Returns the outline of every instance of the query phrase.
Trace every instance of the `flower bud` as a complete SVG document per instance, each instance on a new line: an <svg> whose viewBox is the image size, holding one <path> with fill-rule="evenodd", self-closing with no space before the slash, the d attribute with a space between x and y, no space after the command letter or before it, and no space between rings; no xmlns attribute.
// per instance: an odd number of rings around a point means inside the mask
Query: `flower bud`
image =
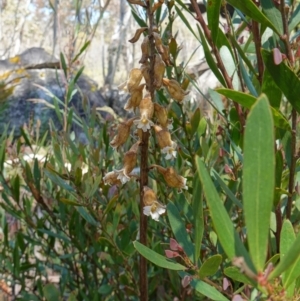
<svg viewBox="0 0 300 301"><path fill-rule="evenodd" d="M139 87L139 85L143 77L141 70L137 68L132 68L129 74L129 76L127 82L127 89L129 93L133 92L131 91Z"/></svg>
<svg viewBox="0 0 300 301"><path fill-rule="evenodd" d="M111 186L116 185L120 185L122 184L120 180L118 178L118 173L117 173L114 171L110 172L109 172L103 177L104 183L105 185L109 185Z"/></svg>
<svg viewBox="0 0 300 301"><path fill-rule="evenodd" d="M131 96L127 102L124 107L125 110L129 111L133 111L138 107L139 107L141 101L143 97L143 91L145 84L142 84L136 88L131 90Z"/></svg>
<svg viewBox="0 0 300 301"><path fill-rule="evenodd" d="M126 142L129 136L131 127L135 118L132 118L127 121L128 122L123 122L118 125L117 133L113 139L110 143L110 144L113 148L118 150L118 148Z"/></svg>
<svg viewBox="0 0 300 301"><path fill-rule="evenodd" d="M141 45L142 56L139 62L141 64L142 64L146 63L149 57L149 40L148 36L145 36L143 41Z"/></svg>
<svg viewBox="0 0 300 301"><path fill-rule="evenodd" d="M182 102L184 98L189 92L184 91L176 80L172 79L171 80L164 78L163 80L163 84L166 86L168 91L172 98L173 98L179 102Z"/></svg>
<svg viewBox="0 0 300 301"><path fill-rule="evenodd" d="M162 82L165 71L166 66L164 62L159 54L157 54L155 55L154 72L154 87L157 89L161 88L162 84Z"/></svg>
<svg viewBox="0 0 300 301"><path fill-rule="evenodd" d="M171 258L180 257L180 254L177 252L170 250L165 250L165 254L167 258Z"/></svg>
<svg viewBox="0 0 300 301"><path fill-rule="evenodd" d="M178 243L175 239L171 238L170 239L170 246L171 250L175 251L184 252L183 248Z"/></svg>
<svg viewBox="0 0 300 301"><path fill-rule="evenodd" d="M163 176L165 180L168 185L169 186L173 188L178 188L179 190L184 189L188 189L187 185L186 184L187 179L177 174L173 167L164 168L158 165L152 165L152 167L155 167Z"/></svg>

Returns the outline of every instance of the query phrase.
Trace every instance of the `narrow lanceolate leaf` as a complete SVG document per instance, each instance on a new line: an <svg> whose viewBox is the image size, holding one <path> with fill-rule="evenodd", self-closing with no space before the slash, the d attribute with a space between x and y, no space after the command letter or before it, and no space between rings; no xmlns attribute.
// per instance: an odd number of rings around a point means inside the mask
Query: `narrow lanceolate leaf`
<svg viewBox="0 0 300 301"><path fill-rule="evenodd" d="M271 76L276 84L286 97L287 99L296 110L300 114L300 104L299 100L300 90L300 80L296 74L283 62L278 65L275 65L273 59L273 53L262 49L262 55L265 65Z"/></svg>
<svg viewBox="0 0 300 301"><path fill-rule="evenodd" d="M167 212L171 227L174 235L177 241L183 248L186 254L193 263L194 260L194 247L189 235L186 230L185 224L184 224L179 212L177 208L174 204L173 202L169 202L167 206Z"/></svg>
<svg viewBox="0 0 300 301"><path fill-rule="evenodd" d="M211 69L214 74L223 86L226 86L225 81L222 75L217 66L216 62L215 62L210 50L207 43L205 38L201 30L202 29L199 29L199 33L201 38L201 42L203 47L204 52L207 63Z"/></svg>
<svg viewBox="0 0 300 301"><path fill-rule="evenodd" d="M204 231L204 226L203 205L203 197L202 193L201 186L198 175L196 175L193 182L193 199L192 203L194 215L194 243L195 247L194 252L195 259L194 260L196 266L197 262L200 255L201 245L203 235Z"/></svg>
<svg viewBox="0 0 300 301"><path fill-rule="evenodd" d="M280 248L280 257L283 258L287 253L292 246L296 238L296 236L292 225L290 221L289 220L285 220L281 231ZM286 290L300 275L300 257L295 261L293 265L292 265L282 274L283 285Z"/></svg>
<svg viewBox="0 0 300 301"><path fill-rule="evenodd" d="M296 9L294 11L290 19L289 25L288 27L290 33L300 22L300 5L298 5Z"/></svg>
<svg viewBox="0 0 300 301"><path fill-rule="evenodd" d="M167 269L183 271L183 270L187 269L186 267L178 263L173 262L169 260L165 257L159 254L145 246L137 241L134 241L133 244L136 250L144 257L148 260L156 265Z"/></svg>
<svg viewBox="0 0 300 301"><path fill-rule="evenodd" d="M242 0L244 1L236 0L227 0L227 2L244 13L246 15L265 26L269 27L275 31L279 36L280 34L275 25L263 14L252 0Z"/></svg>
<svg viewBox="0 0 300 301"><path fill-rule="evenodd" d="M248 266L254 271L254 268L249 255L235 230L234 226L230 218L227 213L222 201L219 196L202 160L198 156L196 159L197 168L200 179L211 217L213 221L213 224L219 240L227 256L231 260L235 257L239 256L243 257Z"/></svg>
<svg viewBox="0 0 300 301"><path fill-rule="evenodd" d="M275 7L273 1L271 0L265 0L260 2L263 9L263 11L268 18L277 29L277 30L281 35L283 32L283 28L281 14L279 10Z"/></svg>
<svg viewBox="0 0 300 301"><path fill-rule="evenodd" d="M262 93L265 93L269 99L270 105L276 109L279 109L280 107L281 100L282 96L282 92L275 83L273 79L271 74L268 71L268 69L266 69L263 76L262 89Z"/></svg>
<svg viewBox="0 0 300 301"><path fill-rule="evenodd" d="M280 262L269 276L267 280L271 280L279 276L295 263L296 261L300 260L300 235L298 234L295 240L284 256L280 260Z"/></svg>
<svg viewBox="0 0 300 301"><path fill-rule="evenodd" d="M209 0L207 3L207 10L208 26L211 31L211 34L213 42L216 44L219 28L219 17L221 4L221 0L213 0L215 1Z"/></svg>
<svg viewBox="0 0 300 301"><path fill-rule="evenodd" d="M244 147L243 187L244 212L247 231L248 243L251 257L257 271L263 271L266 257L270 222L270 215L272 210L275 179L274 127L273 122L272 115L266 95L262 94L258 99L251 109L246 124Z"/></svg>
<svg viewBox="0 0 300 301"><path fill-rule="evenodd" d="M224 296L214 287L200 280L194 279L192 279L190 283L190 285L203 295L209 298L209 300L222 301L229 301L229 299L228 299ZM179 272L180 277L184 278L186 276L190 276L188 273L184 272Z"/></svg>

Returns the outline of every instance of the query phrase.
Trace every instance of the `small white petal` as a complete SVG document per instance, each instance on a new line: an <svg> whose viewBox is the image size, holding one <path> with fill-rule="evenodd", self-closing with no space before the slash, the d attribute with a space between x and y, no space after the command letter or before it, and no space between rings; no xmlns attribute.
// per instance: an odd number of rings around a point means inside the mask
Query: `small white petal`
<svg viewBox="0 0 300 301"><path fill-rule="evenodd" d="M125 174L125 170L123 169L119 170L115 170L115 172L118 174L117 179L119 179L122 183L123 184L124 184L130 180L130 177L129 176Z"/></svg>
<svg viewBox="0 0 300 301"><path fill-rule="evenodd" d="M150 130L151 126L155 125L154 124L153 122L146 117L144 116L142 116L141 119L133 121L135 122L133 123L137 125L137 128L141 129L145 132L148 132L146 131Z"/></svg>
<svg viewBox="0 0 300 301"><path fill-rule="evenodd" d="M143 214L147 216L149 216L151 213L151 206L146 206L144 207L143 208Z"/></svg>
<svg viewBox="0 0 300 301"><path fill-rule="evenodd" d="M164 207L158 207L157 210L156 210L159 215L161 215L165 213L166 211L165 205Z"/></svg>
<svg viewBox="0 0 300 301"><path fill-rule="evenodd" d="M159 220L159 216L160 216L158 212L156 211L154 212L150 212L151 216L153 220L158 221Z"/></svg>
<svg viewBox="0 0 300 301"><path fill-rule="evenodd" d="M166 160L170 160L174 158L176 158L177 154L176 148L177 146L178 145L174 142L172 142L172 146L168 146L162 149L161 152L164 154L166 154L165 158Z"/></svg>

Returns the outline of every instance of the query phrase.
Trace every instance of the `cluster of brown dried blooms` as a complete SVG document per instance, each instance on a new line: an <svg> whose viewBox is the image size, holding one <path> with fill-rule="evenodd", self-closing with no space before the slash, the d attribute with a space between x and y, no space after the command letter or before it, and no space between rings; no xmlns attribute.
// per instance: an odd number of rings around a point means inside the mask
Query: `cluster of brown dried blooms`
<svg viewBox="0 0 300 301"><path fill-rule="evenodd" d="M162 39L157 29L153 30L152 35L155 45L155 53L153 57L154 61L153 68L154 79L151 83L150 68L151 68L150 59L151 54L149 32L148 27L144 27L137 30L134 36L129 42L134 43L138 41L142 34L149 33L144 36L141 46L142 57L139 62L141 64L140 68L135 68L130 71L127 83L127 89L130 94L130 98L126 104L124 109L135 114L137 116L122 122L118 125L117 132L110 144L113 148L117 150L126 142L130 135L132 126L136 127L135 133L138 141L124 154L123 163L123 168L119 170L114 170L106 174L104 178L105 183L109 185L116 185L120 186L128 181L133 177L137 178L135 173L133 176L133 171L137 164L139 148L142 138L142 132L151 131L155 133L159 148L167 161L175 158L177 154L177 145L171 138L172 120L168 119L168 112L167 108L155 102L151 97L149 90L149 86L159 91L163 86L172 99L181 104L187 92L183 90L178 82L173 79L164 78L166 66L171 65L169 53L169 46L163 44ZM143 213L148 216L150 215L154 220L158 220L160 215L166 212L166 207L158 201L156 193L150 188L144 185L143 190ZM186 178L179 176L173 167L169 167L165 168L159 165L153 164L148 169L156 169L163 177L166 183L169 187L176 188L180 191L187 188L186 183ZM144 6L143 2L134 0L129 0L130 3ZM156 5L161 5L164 1L159 1Z"/></svg>

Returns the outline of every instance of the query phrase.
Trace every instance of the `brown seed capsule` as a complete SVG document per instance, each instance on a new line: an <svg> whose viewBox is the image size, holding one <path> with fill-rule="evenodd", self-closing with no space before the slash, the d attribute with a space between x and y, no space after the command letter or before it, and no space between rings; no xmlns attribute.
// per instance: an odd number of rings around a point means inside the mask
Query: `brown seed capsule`
<svg viewBox="0 0 300 301"><path fill-rule="evenodd" d="M160 149L164 149L164 148L169 146L170 148L172 145L172 143L171 136L168 130L163 129L160 127L156 125L154 127L156 134L157 139Z"/></svg>
<svg viewBox="0 0 300 301"><path fill-rule="evenodd" d="M129 76L127 82L127 89L129 93L133 92L131 91L138 88L143 77L141 70L137 68L132 68L129 74Z"/></svg>
<svg viewBox="0 0 300 301"><path fill-rule="evenodd" d="M167 128L169 123L168 116L167 117L167 112L166 108L162 106L157 103L154 103L154 105L155 115L159 123L163 128Z"/></svg>
<svg viewBox="0 0 300 301"><path fill-rule="evenodd" d="M147 62L143 64L142 64L140 68L141 71L143 76L146 83L146 87L149 87L150 83L150 76L149 72L150 68L148 63Z"/></svg>
<svg viewBox="0 0 300 301"><path fill-rule="evenodd" d="M123 164L124 174L128 176L132 171L135 167L137 162L137 153L134 151L129 151L124 154Z"/></svg>
<svg viewBox="0 0 300 301"><path fill-rule="evenodd" d="M166 66L164 62L159 54L157 54L155 55L154 72L154 86L156 89L160 89L162 85L162 82L165 71Z"/></svg>
<svg viewBox="0 0 300 301"><path fill-rule="evenodd" d="M135 118L135 117L130 119L125 122L120 123L118 126L117 133L114 137L110 144L112 147L118 150L118 148L126 142L128 138L130 133L130 129L132 125Z"/></svg>
<svg viewBox="0 0 300 301"><path fill-rule="evenodd" d="M183 189L187 189L186 183L187 179L177 174L173 167L164 168L158 165L153 165L150 167L155 167L163 176L165 180L168 185L169 186L173 188Z"/></svg>
<svg viewBox="0 0 300 301"><path fill-rule="evenodd" d="M150 53L149 46L150 48L149 44L149 40L148 36L145 36L143 41L141 45L142 56L139 62L141 64L142 64L146 63L149 57L149 51Z"/></svg>
<svg viewBox="0 0 300 301"><path fill-rule="evenodd" d="M167 66L170 66L171 65L169 53L169 46L163 45L163 52L160 53L162 57L163 62L164 61Z"/></svg>
<svg viewBox="0 0 300 301"><path fill-rule="evenodd" d="M179 83L175 80L174 79L168 80L170 79L163 78L163 83L167 88L168 91L172 98L173 98L179 102L182 102L184 98L189 92L184 91L181 87Z"/></svg>
<svg viewBox="0 0 300 301"><path fill-rule="evenodd" d="M157 198L156 194L153 190L146 186L144 186L143 191L143 202L145 206L150 206L155 202L157 202Z"/></svg>
<svg viewBox="0 0 300 301"><path fill-rule="evenodd" d="M137 153L139 149L140 141L137 141L136 143L132 145L129 151L131 151Z"/></svg>
<svg viewBox="0 0 300 301"><path fill-rule="evenodd" d="M155 40L155 46L158 52L161 53L164 51L162 40L160 34L159 34L155 32L153 32L154 42Z"/></svg>
<svg viewBox="0 0 300 301"><path fill-rule="evenodd" d="M131 96L128 100L124 107L125 110L128 111L135 111L136 108L139 107L141 101L143 97L143 91L145 84L143 84L138 87L134 89L131 90Z"/></svg>
<svg viewBox="0 0 300 301"><path fill-rule="evenodd" d="M143 98L141 102L140 103L139 107L141 116L145 116L149 119L151 119L153 117L154 111L154 105L152 101L150 96Z"/></svg>

